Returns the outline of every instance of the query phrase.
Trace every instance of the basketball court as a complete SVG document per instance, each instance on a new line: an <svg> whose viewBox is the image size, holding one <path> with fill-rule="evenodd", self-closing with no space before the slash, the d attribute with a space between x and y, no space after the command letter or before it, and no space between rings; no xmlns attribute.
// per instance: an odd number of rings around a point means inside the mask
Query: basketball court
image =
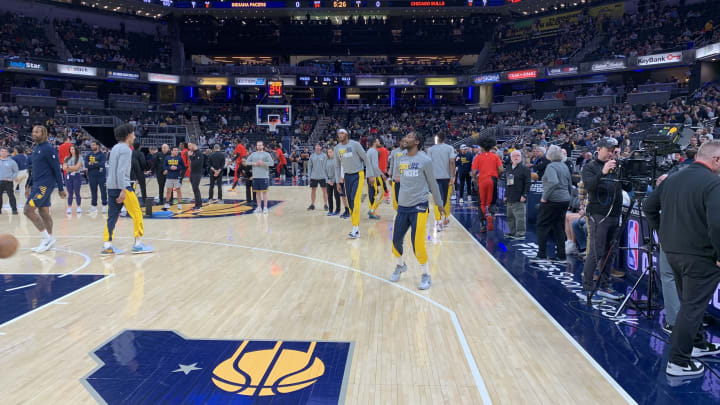
<svg viewBox="0 0 720 405"><path fill-rule="evenodd" d="M66 215L64 203L54 196L52 212L55 223L56 249L41 255L28 251L40 241L38 233L24 216L1 215L0 229L18 237L22 247L14 257L1 261L0 340L3 404L168 403L208 403L481 404L560 403L613 404L633 402L455 218L448 229L438 234L428 228L428 248L433 286L427 292L416 289L421 273L406 240L409 269L397 284L386 281L394 268L391 244L393 211L390 204L381 204L379 221L361 220L361 239L347 240L350 221L326 216L324 210L306 212L307 187L270 188L271 207L268 216L241 209L216 209L206 203L201 214L179 213L173 217L145 219L145 243L156 247L155 254L100 257L104 219L102 213ZM116 231L116 246L126 249L131 245L132 225L130 218L121 218ZM226 194L225 206L243 206L240 189L236 194ZM148 195L157 195L154 179L148 181ZM188 183L182 193L191 195Z"/></svg>

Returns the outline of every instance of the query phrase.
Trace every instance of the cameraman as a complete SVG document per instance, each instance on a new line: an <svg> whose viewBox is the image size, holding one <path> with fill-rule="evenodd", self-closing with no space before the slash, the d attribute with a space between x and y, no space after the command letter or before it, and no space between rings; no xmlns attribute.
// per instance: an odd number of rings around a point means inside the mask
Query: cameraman
<svg viewBox="0 0 720 405"><path fill-rule="evenodd" d="M666 373L672 376L690 376L703 374L705 366L691 358L720 354L720 346L707 342L702 324L703 315L720 279L720 177L720 141L707 141L698 150L695 163L669 176L645 201L644 211L651 226L658 231L660 242L673 272L681 306L671 333L670 353Z"/></svg>
<svg viewBox="0 0 720 405"><path fill-rule="evenodd" d="M617 179L613 172L617 165L615 157L619 150L617 141L612 138L603 138L598 142L597 158L587 163L582 170L582 180L588 196L588 204L586 209L588 232L591 238L585 263L583 269L583 290L586 295L593 289L593 277L599 265L603 265L599 272L598 291L592 296L592 302L600 302L603 297L614 300L621 300L625 295L610 288L609 277L614 258L610 251L613 239L620 224L620 219L623 202L622 184Z"/></svg>

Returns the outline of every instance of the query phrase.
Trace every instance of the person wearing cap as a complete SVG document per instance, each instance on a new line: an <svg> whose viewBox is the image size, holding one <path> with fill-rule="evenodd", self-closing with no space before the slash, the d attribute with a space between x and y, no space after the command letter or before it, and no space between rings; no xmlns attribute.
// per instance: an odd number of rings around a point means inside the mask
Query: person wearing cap
<svg viewBox="0 0 720 405"><path fill-rule="evenodd" d="M371 164L363 147L356 141L350 140L348 132L344 129L337 130L338 143L335 147L334 152L336 164L335 168L338 191L342 192L342 188L341 184L343 184L347 198L353 227L348 236L352 239L357 239L359 236L359 229L361 198L365 177L365 168L371 169ZM368 182L374 182L375 177L367 177ZM344 175L340 176L343 170Z"/></svg>
<svg viewBox="0 0 720 405"><path fill-rule="evenodd" d="M467 189L468 199L470 199L472 194L471 169L473 158L473 154L465 144L460 146L460 152L456 158L456 166L458 170L459 185L458 189L459 193L459 205L464 203L463 199L465 195L465 189Z"/></svg>
<svg viewBox="0 0 720 405"><path fill-rule="evenodd" d="M613 172L617 165L615 157L619 150L616 139L610 138L603 138L597 144L597 157L585 165L582 171L582 180L588 196L588 203L586 209L588 232L592 236L583 270L583 290L586 295L592 291L594 283L593 278L595 272L599 270L598 291L590 298L594 302L600 302L604 298L619 300L625 296L610 287L609 279L611 266L614 261L610 251L613 239L620 224L620 217L623 204L623 188L630 192L630 187L618 182Z"/></svg>

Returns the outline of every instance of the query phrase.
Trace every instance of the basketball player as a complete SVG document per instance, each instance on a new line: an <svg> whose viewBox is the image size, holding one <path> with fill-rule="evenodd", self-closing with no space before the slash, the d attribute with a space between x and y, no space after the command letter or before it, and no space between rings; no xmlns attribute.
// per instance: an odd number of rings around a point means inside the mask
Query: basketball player
<svg viewBox="0 0 720 405"><path fill-rule="evenodd" d="M286 174L285 176L287 165L287 160L282 149L282 146L278 144L277 146L276 153L278 161L277 166L277 173L279 177L281 184L284 184L286 179ZM267 197L267 194L264 195ZM266 213L266 208L265 211Z"/></svg>
<svg viewBox="0 0 720 405"><path fill-rule="evenodd" d="M329 207L327 216L339 215L340 211L340 206L341 196L339 191L336 186L335 171L335 167L336 163L334 159L333 150L329 148L326 152L327 156L325 164L325 169L327 189L328 205Z"/></svg>
<svg viewBox="0 0 720 405"><path fill-rule="evenodd" d="M381 180L384 176L379 167L379 155L377 149L379 142L378 138L370 138L369 143L370 147L367 152L367 155L370 166L366 166L368 179L368 200L369 208L368 215L369 219L381 219L376 213L376 211L380 204L383 193L383 184Z"/></svg>
<svg viewBox="0 0 720 405"><path fill-rule="evenodd" d="M398 205L397 199L400 188L400 184L399 182L400 178L398 168L397 166L399 162L401 157L407 153L405 147L405 139L401 138L398 144L395 149L391 152L389 160L389 174L391 179L392 199L393 204L393 208L397 213Z"/></svg>
<svg viewBox="0 0 720 405"><path fill-rule="evenodd" d="M144 233L143 214L130 177L132 164L132 150L130 146L134 144L135 137L133 124L124 124L114 128L114 135L118 143L112 147L109 159L107 183L109 202L108 216L104 236L104 245L100 255L110 255L123 253L121 249L116 249L112 244L116 224L122 207L125 207L133 222L134 242L131 250L133 254L149 253L154 251L153 247L145 246L141 240Z"/></svg>
<svg viewBox="0 0 720 405"><path fill-rule="evenodd" d="M389 280L395 282L399 281L401 274L408 269L403 259L403 242L408 229L411 228L411 238L414 252L422 270L421 280L418 287L422 291L430 288L431 284L425 241L426 224L429 213L428 192L432 193L435 204L440 207L444 205L437 182L434 177L432 160L426 155L419 153L420 142L415 133L411 132L406 137L407 154L401 157L398 166L402 186L398 199L398 211L395 219L393 233L393 253L397 261L395 270Z"/></svg>
<svg viewBox="0 0 720 405"><path fill-rule="evenodd" d="M433 172L437 182L444 205L445 221L441 222L441 212L442 206L435 206L435 223L437 231L441 231L443 227L448 225L451 205L450 200L451 190L454 183L455 171L455 161L456 155L453 147L445 143L445 135L441 133L436 136L437 144L428 149L428 154L432 161Z"/></svg>
<svg viewBox="0 0 720 405"><path fill-rule="evenodd" d="M181 181L186 171L182 158L179 154L179 149L173 146L170 156L167 157L164 162L163 172L166 178L166 183L165 187L166 195L166 200L164 206L165 210L169 209L172 202L172 195L173 191L177 191L177 196L178 200L177 209L182 210L181 200L182 202Z"/></svg>
<svg viewBox="0 0 720 405"><path fill-rule="evenodd" d="M235 148L234 152L235 154L233 158L235 160L235 164L234 179L230 192L234 193L237 184L239 180L238 174L242 172L242 166L241 162L244 160L247 155L247 151L245 147L239 141Z"/></svg>
<svg viewBox="0 0 720 405"><path fill-rule="evenodd" d="M56 242L52 235L53 229L53 223L50 211L52 190L57 186L59 196L64 199L68 196L63 187L62 173L56 149L47 142L48 136L47 128L43 126L34 126L31 135L33 141L36 145L32 152L30 160L30 176L26 186L25 194L28 199L24 207L24 214L35 226L42 236L41 244L31 250L39 254L51 248Z"/></svg>
<svg viewBox="0 0 720 405"><path fill-rule="evenodd" d="M316 193L318 185L321 187L323 194L325 204L324 205L324 210L328 210L328 196L326 186L326 179L325 181L326 174L325 169L327 157L322 151L322 147L320 144L316 144L314 153L309 157L308 164L308 172L310 177L311 197L311 204L308 208L308 210L314 210L315 208Z"/></svg>
<svg viewBox="0 0 720 405"><path fill-rule="evenodd" d="M105 165L107 159L105 153L102 152L97 142L93 141L91 144L91 151L85 158L85 162L91 195L91 207L90 212L97 212L98 187L100 192L103 213L107 213L107 199L106 180Z"/></svg>
<svg viewBox="0 0 720 405"><path fill-rule="evenodd" d="M389 191L387 187L387 178L389 155L389 150L385 147L383 139L379 137L377 150L379 159L378 164L380 171L384 175L381 179L382 185L384 192L384 196L388 204L389 202Z"/></svg>
<svg viewBox="0 0 720 405"><path fill-rule="evenodd" d="M344 129L338 129L337 133L338 143L334 149L336 165L336 177L338 179L338 191L341 191L340 184L344 185L346 195L348 199L348 204L351 217L352 229L348 236L352 239L359 238L359 230L361 199L363 187L363 183L365 176L364 167L370 168L371 166L364 149L357 141L350 140L348 132ZM374 177L368 177L368 181L374 182ZM345 175L341 177L341 169Z"/></svg>
<svg viewBox="0 0 720 405"><path fill-rule="evenodd" d="M489 208L494 199L493 189L496 180L503 171L502 160L493 152L496 142L494 138L484 137L480 141L482 152L475 156L472 165L472 176L477 179L480 207L481 221L482 223L481 232L490 231L494 230L493 220Z"/></svg>
<svg viewBox="0 0 720 405"><path fill-rule="evenodd" d="M272 156L264 150L264 146L263 141L257 141L256 147L256 151L251 154L246 160L246 164L252 166L252 185L253 191L257 193L259 202L258 208L256 212L259 213L261 208L263 214L268 214L268 200L269 178L269 169L274 163Z"/></svg>

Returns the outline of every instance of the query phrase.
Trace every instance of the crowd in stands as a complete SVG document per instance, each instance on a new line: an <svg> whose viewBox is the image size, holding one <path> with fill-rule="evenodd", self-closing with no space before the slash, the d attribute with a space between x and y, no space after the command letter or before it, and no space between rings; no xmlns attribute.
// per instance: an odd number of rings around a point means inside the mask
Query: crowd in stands
<svg viewBox="0 0 720 405"><path fill-rule="evenodd" d="M75 60L81 60L85 63L92 65L114 69L165 72L170 70L170 46L167 38L159 34L153 35L141 33L127 32L123 29L117 30L93 26L79 19L62 21L54 20L54 27L62 39Z"/></svg>
<svg viewBox="0 0 720 405"><path fill-rule="evenodd" d="M44 31L43 27L49 23L48 21L41 22L36 19L8 12L4 14L0 14L0 55L6 55L11 57L28 58L56 58L58 55L56 50L47 37Z"/></svg>

